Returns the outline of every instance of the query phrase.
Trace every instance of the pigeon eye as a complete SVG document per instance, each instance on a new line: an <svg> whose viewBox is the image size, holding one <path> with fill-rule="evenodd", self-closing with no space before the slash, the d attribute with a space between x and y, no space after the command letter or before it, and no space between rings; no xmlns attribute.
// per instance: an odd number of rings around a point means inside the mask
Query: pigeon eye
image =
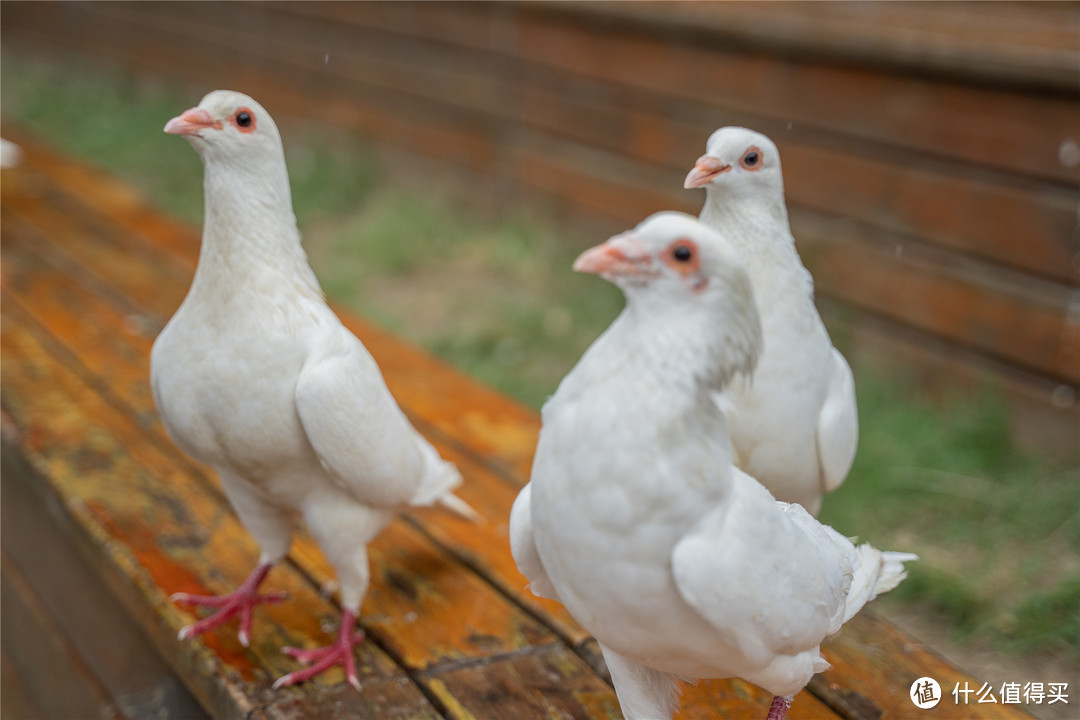
<svg viewBox="0 0 1080 720"><path fill-rule="evenodd" d="M760 150L756 147L750 147L740 159L740 165L747 170L756 170L760 168L762 160L762 155Z"/></svg>
<svg viewBox="0 0 1080 720"><path fill-rule="evenodd" d="M242 132L250 133L254 131L256 126L255 118L252 112L246 108L240 108L235 114L232 119L233 124Z"/></svg>
<svg viewBox="0 0 1080 720"><path fill-rule="evenodd" d="M687 245L677 245L673 251L673 256L675 260L684 263L689 262L693 257L693 250Z"/></svg>

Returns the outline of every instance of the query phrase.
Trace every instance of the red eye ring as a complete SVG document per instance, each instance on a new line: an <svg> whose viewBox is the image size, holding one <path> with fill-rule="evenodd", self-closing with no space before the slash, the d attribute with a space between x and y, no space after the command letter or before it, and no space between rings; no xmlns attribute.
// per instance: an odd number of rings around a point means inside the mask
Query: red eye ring
<svg viewBox="0 0 1080 720"><path fill-rule="evenodd" d="M231 123L241 132L246 133L254 132L257 126L255 114L249 109L245 107L240 107L230 119Z"/></svg>
<svg viewBox="0 0 1080 720"><path fill-rule="evenodd" d="M739 163L742 168L752 172L758 170L762 167L763 159L763 152L756 146L750 146L740 159Z"/></svg>

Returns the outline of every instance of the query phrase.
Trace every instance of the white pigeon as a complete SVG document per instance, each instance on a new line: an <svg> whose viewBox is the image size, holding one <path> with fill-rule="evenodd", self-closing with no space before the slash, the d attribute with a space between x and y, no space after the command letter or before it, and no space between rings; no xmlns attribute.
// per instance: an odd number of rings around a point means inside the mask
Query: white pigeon
<svg viewBox="0 0 1080 720"><path fill-rule="evenodd" d="M543 409L543 422L530 481L514 502L509 530L513 555L534 593L560 601L600 644L626 718L648 720L670 718L677 704L677 687L681 679L740 677L774 693L770 718L783 718L794 694L827 665L818 645L878 594L896 586L905 575L902 563L916 556L855 545L796 505L776 501L761 484L734 466L727 419L713 394L754 369L762 339L750 281L736 250L719 233L682 213L661 213L579 256L575 270L600 274L625 292L627 307L570 371Z"/></svg>
<svg viewBox="0 0 1080 720"><path fill-rule="evenodd" d="M749 272L763 327L764 347L752 383L733 383L720 400L729 407L730 431L737 466L762 482L778 499L801 504L816 516L824 492L833 491L844 481L854 460L858 438L858 420L852 371L843 356L834 347L814 305L812 277L801 263L788 222L779 154L773 142L762 134L741 127L725 127L714 132L707 142L707 150L685 179L685 188L706 187L706 201L699 219L725 235L736 248Z"/></svg>
<svg viewBox="0 0 1080 720"><path fill-rule="evenodd" d="M284 648L289 655L311 666L278 679L275 688L306 680L333 665L344 664L348 681L359 688L352 648L364 635L354 631L358 610L370 583L366 546L402 507L440 502L467 515L472 510L451 493L462 478L412 426L391 395L373 358L332 312L307 261L296 224L281 139L271 115L249 96L229 91L213 91L199 105L168 121L164 131L186 137L204 162L205 224L198 266L188 294L153 346L151 361L152 388L161 419L179 448L217 470L228 499L262 550L257 567L237 591L217 597L176 594L175 601L220 607L217 613L181 630L181 639L208 631L237 613L241 614L240 642L248 645L253 605L284 599L256 593L271 567L286 555L295 521L302 520L337 572L343 609L339 635L329 647L306 651Z"/></svg>

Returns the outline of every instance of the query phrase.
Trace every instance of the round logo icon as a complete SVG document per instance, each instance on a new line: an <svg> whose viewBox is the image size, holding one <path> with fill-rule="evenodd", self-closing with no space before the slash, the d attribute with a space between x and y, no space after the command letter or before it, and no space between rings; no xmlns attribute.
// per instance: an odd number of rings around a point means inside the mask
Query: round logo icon
<svg viewBox="0 0 1080 720"><path fill-rule="evenodd" d="M940 701L942 696L940 686L938 682L932 678L928 677L921 677L912 684L909 695L914 705L921 709L927 709L935 707Z"/></svg>

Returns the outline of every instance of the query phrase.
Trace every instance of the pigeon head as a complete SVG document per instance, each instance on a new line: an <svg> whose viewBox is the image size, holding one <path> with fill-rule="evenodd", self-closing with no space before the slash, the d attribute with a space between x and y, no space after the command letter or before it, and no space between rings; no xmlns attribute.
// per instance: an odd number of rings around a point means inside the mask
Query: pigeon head
<svg viewBox="0 0 1080 720"><path fill-rule="evenodd" d="M584 252L574 263L574 270L599 275L617 285L629 294L652 292L684 297L688 300L722 290L723 286L738 286L737 292L749 291L749 283L737 253L720 233L706 226L692 216L676 212L661 212L650 216L636 227Z"/></svg>
<svg viewBox="0 0 1080 720"><path fill-rule="evenodd" d="M750 372L755 365L761 342L761 328L750 279L738 253L723 235L689 215L675 212L662 212L650 216L636 227L584 252L574 263L574 270L599 275L619 286L627 297L627 309L674 343L676 334L684 335L684 341L699 347L706 366L716 370L715 384L722 384L735 371Z"/></svg>
<svg viewBox="0 0 1080 720"><path fill-rule="evenodd" d="M263 237L281 237L291 244L298 244L298 232L296 228L283 145L277 127L267 111L251 97L235 91L217 90L207 94L198 105L169 120L163 131L186 138L201 157L205 170L204 191L206 202L206 230L210 235ZM240 233L237 222L247 228Z"/></svg>
<svg viewBox="0 0 1080 720"><path fill-rule="evenodd" d="M698 159L684 181L684 187L688 189L703 187L708 189L721 188L735 192L743 189L753 192L759 192L763 189L782 192L782 178L779 154L775 145L768 137L746 128L731 126L717 129L707 141L706 153Z"/></svg>
<svg viewBox="0 0 1080 720"><path fill-rule="evenodd" d="M247 161L262 154L281 156L281 140L276 125L263 107L249 96L234 91L216 90L206 95L198 105L169 120L163 132L184 136L207 162L218 160L243 158Z"/></svg>

